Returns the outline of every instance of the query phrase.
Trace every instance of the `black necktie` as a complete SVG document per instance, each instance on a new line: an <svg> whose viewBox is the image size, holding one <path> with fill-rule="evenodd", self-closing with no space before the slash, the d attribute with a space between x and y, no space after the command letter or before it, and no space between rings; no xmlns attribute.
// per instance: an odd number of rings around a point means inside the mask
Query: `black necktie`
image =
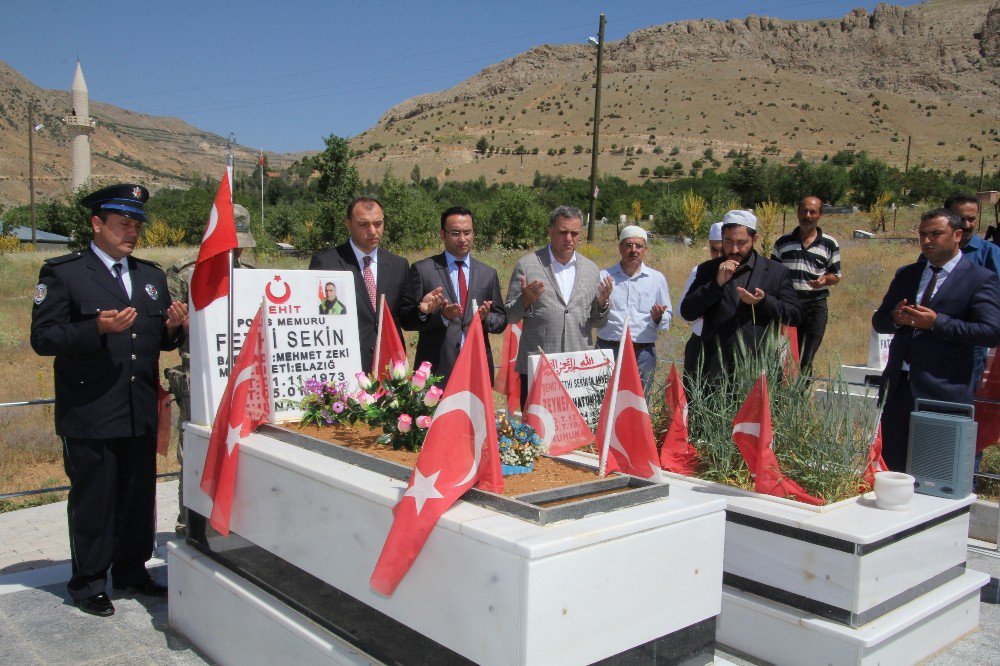
<svg viewBox="0 0 1000 666"><path fill-rule="evenodd" d="M124 280L122 270L123 272L123 267L121 263L117 262L112 265L113 272L124 295L127 300L131 301Z"/></svg>
<svg viewBox="0 0 1000 666"><path fill-rule="evenodd" d="M932 275L920 299L919 304L921 306L927 306L933 294L938 278L938 276L943 267L932 266L929 267L932 273Z"/></svg>

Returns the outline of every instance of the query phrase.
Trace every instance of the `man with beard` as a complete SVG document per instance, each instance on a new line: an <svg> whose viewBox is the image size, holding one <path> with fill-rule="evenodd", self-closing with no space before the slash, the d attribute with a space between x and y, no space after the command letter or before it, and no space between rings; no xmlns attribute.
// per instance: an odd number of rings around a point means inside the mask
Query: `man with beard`
<svg viewBox="0 0 1000 666"><path fill-rule="evenodd" d="M755 249L757 218L748 210L731 210L722 219L722 235L724 256L702 263L698 268L692 285L680 305L681 316L688 321L704 318L698 363L704 376L711 378L732 370L737 337L741 339L751 351L757 350L772 327L781 324L798 325L802 315L801 304L794 290L788 269L778 262L772 261L757 253ZM696 374L697 368L689 371Z"/></svg>

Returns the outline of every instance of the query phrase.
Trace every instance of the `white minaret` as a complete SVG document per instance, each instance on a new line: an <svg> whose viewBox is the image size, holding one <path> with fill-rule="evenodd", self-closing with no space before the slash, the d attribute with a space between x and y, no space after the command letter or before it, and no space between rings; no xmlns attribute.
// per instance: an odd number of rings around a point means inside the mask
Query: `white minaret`
<svg viewBox="0 0 1000 666"><path fill-rule="evenodd" d="M95 121L89 117L89 94L79 60L78 59L71 89L72 107L72 115L65 118L72 140L72 187L74 191L88 182L91 176L91 158L90 135L95 130Z"/></svg>

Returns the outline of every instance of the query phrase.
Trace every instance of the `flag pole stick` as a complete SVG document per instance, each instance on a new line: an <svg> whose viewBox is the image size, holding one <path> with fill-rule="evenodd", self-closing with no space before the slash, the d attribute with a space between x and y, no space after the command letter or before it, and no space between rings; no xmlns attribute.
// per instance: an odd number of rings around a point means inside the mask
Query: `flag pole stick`
<svg viewBox="0 0 1000 666"><path fill-rule="evenodd" d="M381 294L379 301L379 308L377 320L377 326L376 339L375 354L373 366L373 371L376 381L380 373L380 367L381 345L383 322L383 314L384 310L385 294Z"/></svg>
<svg viewBox="0 0 1000 666"><path fill-rule="evenodd" d="M614 420L621 368L621 364L624 347L625 334L629 327L627 316L626 318L620 340L616 359L616 363L612 379L612 390L607 417L603 442L601 444L599 463L599 477L603 478L606 474L607 459L611 435L613 434Z"/></svg>
<svg viewBox="0 0 1000 666"><path fill-rule="evenodd" d="M227 252L228 258L228 283L229 287L226 299L227 303L226 325L227 337L227 367L228 373L231 377L234 360L233 356L234 340L233 341L234 333L232 325L234 290L235 292L233 265L235 261L234 249L230 248ZM233 165L233 160L231 151L230 151L227 169L227 177L229 181L230 189L230 206L232 206L234 195L234 190L232 177Z"/></svg>

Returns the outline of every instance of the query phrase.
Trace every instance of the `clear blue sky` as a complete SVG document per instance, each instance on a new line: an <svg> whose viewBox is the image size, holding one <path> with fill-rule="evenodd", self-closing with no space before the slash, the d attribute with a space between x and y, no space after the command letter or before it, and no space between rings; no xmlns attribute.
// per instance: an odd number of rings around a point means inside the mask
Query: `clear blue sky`
<svg viewBox="0 0 1000 666"><path fill-rule="evenodd" d="M372 126L386 109L410 97L449 88L489 65L544 43L582 43L597 32L599 13L607 13L606 40L616 40L641 27L692 18L742 18L751 13L786 19L839 17L858 5L872 10L875 2L766 0L739 2L727 0L604 0L463 1L317 0L131 0L0 0L0 57L38 86L69 90L76 58L80 57L92 100L107 102L138 112L179 117L195 126L225 136L233 132L242 145L283 152L320 149L326 135L352 136Z"/></svg>

